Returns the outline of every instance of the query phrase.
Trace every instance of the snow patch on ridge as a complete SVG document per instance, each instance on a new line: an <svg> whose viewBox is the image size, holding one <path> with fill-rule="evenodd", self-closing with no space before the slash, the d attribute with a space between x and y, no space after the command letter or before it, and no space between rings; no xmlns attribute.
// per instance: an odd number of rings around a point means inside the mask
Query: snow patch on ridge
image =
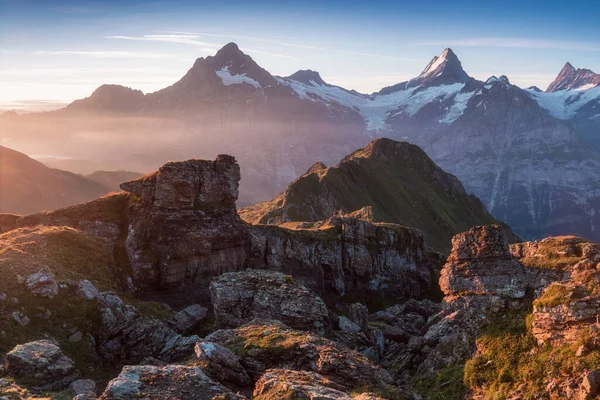
<svg viewBox="0 0 600 400"><path fill-rule="evenodd" d="M549 93L543 92L537 92L531 89L525 89L533 99L537 101L539 105L551 114L555 118L563 120L568 120L574 117L578 109L589 102L600 98L600 86L595 86L585 85L573 90L563 90Z"/></svg>
<svg viewBox="0 0 600 400"><path fill-rule="evenodd" d="M427 88L415 87L386 94L370 96L348 91L336 86L323 85L311 80L308 84L291 79L277 78L280 84L290 87L303 100L317 101L321 100L327 102L334 101L345 107L356 110L363 116L369 131L380 131L386 128L386 121L388 117L404 114L412 117L425 105L437 99L442 101L455 95L455 103L449 108L448 113L440 122L450 124L463 113L469 98L474 94L472 92L459 94L466 84L458 83Z"/></svg>
<svg viewBox="0 0 600 400"><path fill-rule="evenodd" d="M229 66L225 66L220 70L215 72L225 86L229 86L239 84L248 84L256 88L261 88L260 83L244 74L240 75L232 75L229 71Z"/></svg>

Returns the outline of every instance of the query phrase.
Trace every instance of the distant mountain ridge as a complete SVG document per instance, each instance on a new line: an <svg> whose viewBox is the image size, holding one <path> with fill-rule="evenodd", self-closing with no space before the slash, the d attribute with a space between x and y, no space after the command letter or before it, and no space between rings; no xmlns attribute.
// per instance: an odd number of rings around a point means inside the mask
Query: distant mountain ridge
<svg viewBox="0 0 600 400"><path fill-rule="evenodd" d="M102 196L109 191L107 187L84 177L68 172L49 168L23 154L0 145L0 212L5 213L27 214L44 210L50 210L79 203Z"/></svg>
<svg viewBox="0 0 600 400"><path fill-rule="evenodd" d="M78 158L90 132L102 132L99 148L105 140L114 168L149 170L170 159L180 159L217 153L235 154L242 167L240 205L246 205L272 198L317 161L333 166L345 155L381 136L418 144L441 167L459 178L468 191L478 196L495 217L507 222L524 240L569 232L599 240L600 215L594 211L600 204L600 157L595 149L600 149L600 87L588 87L597 79L583 70L563 69L552 92L542 92L537 88L522 89L512 84L506 76L491 77L484 82L470 77L453 51L448 48L430 62L418 77L367 95L329 84L315 71L306 70L284 77L273 76L230 42L214 56L198 59L182 79L167 88L145 95L123 87L106 87L62 110L48 113L0 120L0 127L31 146L58 147L60 142L74 146L68 155ZM56 129L61 141L43 142L45 129ZM18 135L25 126L30 136ZM133 157L144 164L131 166ZM136 154L140 148L152 157ZM119 102L128 98L126 106Z"/></svg>

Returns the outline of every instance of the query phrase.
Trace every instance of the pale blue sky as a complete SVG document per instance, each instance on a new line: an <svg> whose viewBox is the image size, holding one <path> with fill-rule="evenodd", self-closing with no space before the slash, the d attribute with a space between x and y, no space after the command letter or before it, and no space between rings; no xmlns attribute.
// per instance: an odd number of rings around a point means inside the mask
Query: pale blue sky
<svg viewBox="0 0 600 400"><path fill-rule="evenodd" d="M506 73L513 83L523 86L537 85L544 89L567 60L575 66L600 71L600 26L597 22L600 2L514 1L424 1L418 2L392 1L254 1L55 1L0 0L0 107L31 107L69 101L86 96L102 83L117 83L150 92L172 84L190 68L196 58L213 54L224 44L233 40L262 66L274 74L288 75L299 69L315 69L330 83L369 93L418 75L426 64L446 46L454 49L469 74L479 79Z"/></svg>

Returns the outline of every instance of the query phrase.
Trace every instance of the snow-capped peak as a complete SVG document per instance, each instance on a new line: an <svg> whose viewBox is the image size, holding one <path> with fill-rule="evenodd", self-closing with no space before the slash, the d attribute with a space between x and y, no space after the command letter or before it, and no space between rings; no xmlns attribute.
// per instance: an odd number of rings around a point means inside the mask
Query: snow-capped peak
<svg viewBox="0 0 600 400"><path fill-rule="evenodd" d="M584 87L590 88L600 84L600 74L597 74L590 70L581 68L575 69L568 61L563 67L556 78L547 88L546 92L550 93L562 90L578 89Z"/></svg>
<svg viewBox="0 0 600 400"><path fill-rule="evenodd" d="M448 84L458 82L466 83L470 78L468 75L463 69L460 61L454 52L449 48L445 48L441 54L433 58L421 73L417 79L419 82L418 84L429 82L439 78L444 79L440 84Z"/></svg>

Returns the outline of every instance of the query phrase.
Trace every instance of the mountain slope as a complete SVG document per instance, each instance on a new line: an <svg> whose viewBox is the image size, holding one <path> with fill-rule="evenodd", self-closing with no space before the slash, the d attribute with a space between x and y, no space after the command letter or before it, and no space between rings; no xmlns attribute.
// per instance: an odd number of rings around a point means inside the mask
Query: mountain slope
<svg viewBox="0 0 600 400"><path fill-rule="evenodd" d="M432 247L445 252L450 248L450 240L453 235L474 225L497 223L475 196L467 194L458 179L442 170L417 146L387 139L377 139L364 148L358 150L344 158L337 166L328 168L318 163L304 175L295 180L282 194L270 201L241 209L239 214L248 222L259 224L271 224L280 225L290 222L314 221L325 220L340 210L349 213L365 207L372 207L369 217L379 222L392 222L419 229L423 231Z"/></svg>
<svg viewBox="0 0 600 400"><path fill-rule="evenodd" d="M106 186L69 172L49 168L23 154L0 145L0 212L27 214L44 210L49 210L79 203L96 198L110 191Z"/></svg>
<svg viewBox="0 0 600 400"><path fill-rule="evenodd" d="M144 174L135 172L119 170L120 171L96 171L93 173L86 176L85 177L90 180L102 185L114 191L120 191L120 184L124 182L130 181L138 178Z"/></svg>

